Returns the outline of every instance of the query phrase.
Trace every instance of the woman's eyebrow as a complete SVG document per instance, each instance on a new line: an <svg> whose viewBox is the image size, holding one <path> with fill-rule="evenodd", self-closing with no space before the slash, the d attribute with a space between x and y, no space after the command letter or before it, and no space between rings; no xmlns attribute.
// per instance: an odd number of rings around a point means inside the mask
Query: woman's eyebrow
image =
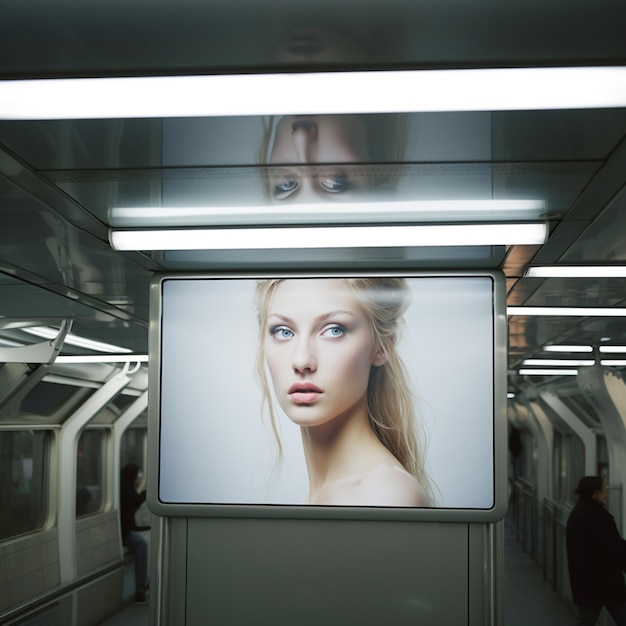
<svg viewBox="0 0 626 626"><path fill-rule="evenodd" d="M332 318L337 315L347 315L353 318L356 317L355 313L349 310L341 309L337 309L339 310L335 310L325 313L321 314L315 318L315 321L319 323Z"/></svg>
<svg viewBox="0 0 626 626"><path fill-rule="evenodd" d="M282 321L284 322L293 324L293 320L288 316L278 313L274 313L272 312L268 314L267 319L269 323L271 317L277 318Z"/></svg>
<svg viewBox="0 0 626 626"><path fill-rule="evenodd" d="M319 324L329 320L338 315L346 315L352 318L356 318L355 313L349 310L341 309L321 313L313 319L315 324ZM271 323L271 318L275 318L285 323L296 325L296 321L287 315L275 312L269 312L267 319L268 323Z"/></svg>

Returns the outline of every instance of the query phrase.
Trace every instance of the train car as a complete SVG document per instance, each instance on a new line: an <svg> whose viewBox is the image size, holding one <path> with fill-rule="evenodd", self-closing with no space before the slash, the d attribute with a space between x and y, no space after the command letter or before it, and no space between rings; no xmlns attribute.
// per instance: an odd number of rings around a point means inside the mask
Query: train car
<svg viewBox="0 0 626 626"><path fill-rule="evenodd" d="M465 624L469 626L574 623L564 529L582 476L600 476L608 489L607 507L623 537L626 531L626 75L626 7L619 2L458 0L306 1L135 0L131 3L3 0L0 40L0 623L21 625L212 624ZM127 542L120 476L130 467L141 504L134 513L135 544ZM149 547L146 588L137 545Z"/></svg>

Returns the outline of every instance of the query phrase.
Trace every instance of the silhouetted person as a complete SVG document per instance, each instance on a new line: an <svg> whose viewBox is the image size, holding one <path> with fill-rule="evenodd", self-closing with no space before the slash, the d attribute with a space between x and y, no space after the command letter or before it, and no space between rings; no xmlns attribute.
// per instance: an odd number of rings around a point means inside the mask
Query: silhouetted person
<svg viewBox="0 0 626 626"><path fill-rule="evenodd" d="M521 431L514 426L512 426L509 438L509 452L510 452L513 470L513 478L516 479L519 477L521 466L522 442Z"/></svg>
<svg viewBox="0 0 626 626"><path fill-rule="evenodd" d="M147 595L147 582L148 552L147 541L138 531L146 528L136 526L135 513L147 497L145 490L140 493L136 489L140 468L134 464L126 464L121 471L120 500L120 516L122 543L130 549L134 554L135 582L135 601L145 603Z"/></svg>
<svg viewBox="0 0 626 626"><path fill-rule="evenodd" d="M623 574L626 564L626 542L621 538L613 517L604 507L608 494L601 478L597 476L587 476L581 480L576 491L579 498L568 519L567 526L567 549L570 580L574 602L578 610L576 626L593 626L599 617L602 607L606 607L618 626L626 626L626 587Z"/></svg>

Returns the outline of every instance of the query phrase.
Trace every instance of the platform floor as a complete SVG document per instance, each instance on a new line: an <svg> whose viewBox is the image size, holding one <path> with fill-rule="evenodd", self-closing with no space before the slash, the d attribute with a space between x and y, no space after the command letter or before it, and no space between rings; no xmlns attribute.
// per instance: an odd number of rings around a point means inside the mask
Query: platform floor
<svg viewBox="0 0 626 626"><path fill-rule="evenodd" d="M523 549L516 539L514 531L507 522L505 526L504 553L504 577L503 582L504 626L568 626L574 624L575 616L573 608L566 604L553 590L550 584L543 576L543 572Z"/></svg>

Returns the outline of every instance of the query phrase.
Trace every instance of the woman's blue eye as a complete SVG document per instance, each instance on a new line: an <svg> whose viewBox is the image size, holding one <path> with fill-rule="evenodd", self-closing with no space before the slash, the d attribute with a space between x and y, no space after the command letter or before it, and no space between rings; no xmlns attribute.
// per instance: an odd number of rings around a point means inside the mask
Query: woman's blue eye
<svg viewBox="0 0 626 626"><path fill-rule="evenodd" d="M275 184L274 189L274 196L278 198L284 195L292 192L297 189L298 185L298 181L293 178L289 178Z"/></svg>
<svg viewBox="0 0 626 626"><path fill-rule="evenodd" d="M345 334L347 329L341 325L337 324L328 327L322 331L322 336L336 337L340 337Z"/></svg>
<svg viewBox="0 0 626 626"><path fill-rule="evenodd" d="M349 182L347 176L343 175L338 175L320 180L320 184L324 190L330 193L340 193L347 190L349 187Z"/></svg>
<svg viewBox="0 0 626 626"><path fill-rule="evenodd" d="M282 326L278 326L270 328L270 334L277 339L284 340L292 338L295 334L288 327Z"/></svg>

